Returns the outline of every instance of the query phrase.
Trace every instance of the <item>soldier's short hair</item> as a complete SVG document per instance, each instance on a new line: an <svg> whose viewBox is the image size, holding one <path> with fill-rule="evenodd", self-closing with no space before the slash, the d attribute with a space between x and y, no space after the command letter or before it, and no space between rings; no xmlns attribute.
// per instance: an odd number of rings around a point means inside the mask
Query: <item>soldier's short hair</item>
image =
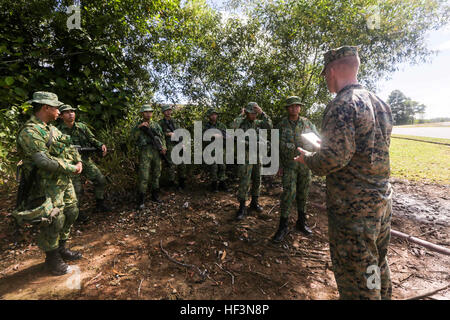
<svg viewBox="0 0 450 320"><path fill-rule="evenodd" d="M45 105L40 103L34 102L31 103L32 107L32 112L35 114L41 110L41 108Z"/></svg>

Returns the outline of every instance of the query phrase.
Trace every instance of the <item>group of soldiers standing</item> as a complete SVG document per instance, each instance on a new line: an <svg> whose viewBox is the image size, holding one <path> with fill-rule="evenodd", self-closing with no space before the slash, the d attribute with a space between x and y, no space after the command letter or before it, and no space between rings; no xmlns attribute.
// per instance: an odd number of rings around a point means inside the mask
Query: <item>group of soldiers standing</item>
<svg viewBox="0 0 450 320"><path fill-rule="evenodd" d="M376 96L362 87L357 81L359 58L356 47L343 47L326 52L323 72L329 91L338 94L326 108L320 134L309 120L299 115L303 104L300 98L295 96L288 97L285 102L286 114L277 127L280 131L279 150L283 190L281 197L281 210L279 226L273 238L274 243L282 241L289 232L288 219L292 206L296 200L298 216L295 228L307 236L312 233L306 222L306 203L312 173L327 176L327 207L331 258L340 296L344 299L390 299L391 285L386 255L389 242L392 192L389 182L389 148L392 119L390 108ZM46 264L54 275L67 273L67 266L64 261L80 259L82 255L65 247L72 225L78 216L78 200L81 194L80 173L94 183L96 207L99 211L110 211L104 200L105 178L88 155L79 154L74 145L93 146L106 155L107 147L96 139L86 125L75 121L75 109L60 102L54 93L37 92L32 96L33 116L19 131L17 142L18 150L24 159L21 169L25 177L33 177L33 191L19 204L15 215L18 220L26 216L41 215L41 232L37 243L46 254ZM137 208L143 210L148 190L154 202L161 202L159 181L163 160L166 164L171 185L181 190L186 185L186 165L173 163L170 155L177 142L172 140L175 130L181 127L172 116L172 106L166 105L162 107L163 118L157 122L153 118L153 105L145 104L140 109L141 118L132 130L132 136L139 151ZM261 183L261 163L250 164L246 154L246 163L238 166L239 185L237 195L239 206L235 220L244 220L249 210L264 211L259 202ZM249 102L232 124L232 129L273 129L271 118L254 102ZM209 164L212 192L227 191L226 164ZM225 135L226 126L218 120L219 111L210 108L202 130L218 129ZM369 265L380 269L381 286L374 289L367 284ZM322 138L320 150L308 145L301 135L311 132ZM49 124L59 116L63 119L58 128ZM250 188L251 204L246 207Z"/></svg>

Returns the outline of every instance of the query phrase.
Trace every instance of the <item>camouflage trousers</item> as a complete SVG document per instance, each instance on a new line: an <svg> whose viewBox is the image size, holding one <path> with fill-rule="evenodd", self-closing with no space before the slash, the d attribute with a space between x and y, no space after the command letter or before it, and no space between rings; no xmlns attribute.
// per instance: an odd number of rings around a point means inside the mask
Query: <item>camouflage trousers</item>
<svg viewBox="0 0 450 320"><path fill-rule="evenodd" d="M138 191L144 194L146 193L150 180L150 191L159 189L159 181L161 173L161 159L158 151L150 146L145 146L140 150L139 157L138 184Z"/></svg>
<svg viewBox="0 0 450 320"><path fill-rule="evenodd" d="M208 165L211 177L211 181L222 181L226 180L226 165L224 164L211 164L213 165Z"/></svg>
<svg viewBox="0 0 450 320"><path fill-rule="evenodd" d="M78 216L78 206L76 194L73 185L70 181L68 177L68 183L64 185L59 185L52 181L47 181L42 185L45 189L45 196L51 198L53 206L60 209L59 215L54 219L50 225L41 227L40 232L38 236L37 243L40 248L46 252L53 250L59 247L59 240L67 240L69 237L72 225L76 220Z"/></svg>
<svg viewBox="0 0 450 320"><path fill-rule="evenodd" d="M335 277L341 299L345 300L356 299L369 299L374 300L391 299L392 287L390 276L390 271L387 259L387 254L390 237L392 206L392 195L379 199L370 199L364 202L362 210L358 212L358 216L348 217L342 212L335 212L328 210L330 253Z"/></svg>
<svg viewBox="0 0 450 320"><path fill-rule="evenodd" d="M73 177L72 180L78 200L81 196L83 194L83 190L82 186L81 177L82 176L89 180L93 182L94 186L94 193L96 199L104 199L105 188L107 183L106 179L94 162L90 159L83 160L83 170L81 174Z"/></svg>
<svg viewBox="0 0 450 320"><path fill-rule="evenodd" d="M295 199L297 203L297 210L305 213L306 202L309 192L309 187L311 179L311 172L308 168L303 165L299 163L293 168L283 168L283 175L282 179L283 191L281 198L281 217L288 218L290 213L291 207Z"/></svg>
<svg viewBox="0 0 450 320"><path fill-rule="evenodd" d="M239 202L247 200L248 196L248 192L250 183L252 184L251 189L251 195L252 197L256 196L257 198L260 194L261 178L261 164L244 164L238 166L238 176L239 180L238 199Z"/></svg>
<svg viewBox="0 0 450 320"><path fill-rule="evenodd" d="M169 146L167 152L167 156L169 160L168 170L169 180L169 181L175 183L177 180L177 176L178 178L179 179L185 179L186 177L186 166L185 164L181 164L177 165L173 163L171 158L171 154L173 147L174 146Z"/></svg>

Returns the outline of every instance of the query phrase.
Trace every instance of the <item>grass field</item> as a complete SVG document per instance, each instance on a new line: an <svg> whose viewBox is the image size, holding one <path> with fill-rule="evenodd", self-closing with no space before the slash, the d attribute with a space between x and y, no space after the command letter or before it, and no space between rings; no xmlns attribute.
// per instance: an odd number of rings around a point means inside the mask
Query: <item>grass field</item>
<svg viewBox="0 0 450 320"><path fill-rule="evenodd" d="M446 139L428 138L411 136L397 135L393 135L391 141L390 153L391 159L391 177L420 181L424 181L442 184L450 184L450 146L428 143L425 141L437 142L450 143L450 140ZM424 142L415 141L400 139L394 137L405 137L424 141Z"/></svg>

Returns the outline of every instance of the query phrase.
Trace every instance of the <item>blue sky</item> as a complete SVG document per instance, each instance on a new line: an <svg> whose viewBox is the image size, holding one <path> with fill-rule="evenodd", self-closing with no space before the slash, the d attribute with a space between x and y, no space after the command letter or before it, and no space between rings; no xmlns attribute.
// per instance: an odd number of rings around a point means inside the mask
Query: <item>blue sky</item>
<svg viewBox="0 0 450 320"><path fill-rule="evenodd" d="M429 49L439 50L439 53L431 59L431 63L427 63L416 65L402 64L397 72L390 75L391 80L379 81L379 89L377 93L382 99L387 100L390 92L397 89L403 92L406 96L427 106L425 118L446 117L450 117L450 25L437 31L429 32L428 37Z"/></svg>

